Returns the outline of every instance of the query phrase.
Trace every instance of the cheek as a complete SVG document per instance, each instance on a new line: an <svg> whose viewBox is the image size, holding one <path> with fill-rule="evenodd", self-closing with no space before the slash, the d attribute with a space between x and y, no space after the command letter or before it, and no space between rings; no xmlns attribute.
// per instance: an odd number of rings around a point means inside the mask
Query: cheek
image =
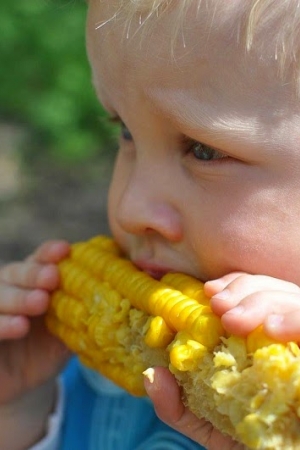
<svg viewBox="0 0 300 450"><path fill-rule="evenodd" d="M253 273L260 273L262 269L265 270L266 264L269 258L269 251L265 251L273 246L273 241L271 236L262 231L257 222L256 218L243 215L220 224L220 228L219 239L216 243L220 248L219 254L223 272L242 271Z"/></svg>
<svg viewBox="0 0 300 450"><path fill-rule="evenodd" d="M123 194L127 184L130 173L126 166L121 162L120 153L116 156L116 159L110 184L109 186L107 207L108 219L110 230L114 238L125 252L128 250L127 245L127 236L122 229L119 223L118 218L118 213Z"/></svg>
<svg viewBox="0 0 300 450"><path fill-rule="evenodd" d="M260 273L265 271L265 267L269 267L270 263L269 253L265 252L262 253L262 249L267 247L270 244L258 233L254 223L252 224L248 222L246 226L239 217L236 221L233 217L232 220L220 221L216 221L214 226L211 222L206 228L205 233L205 239L200 238L198 241L198 256L201 258L199 262L202 267L204 273L205 279L212 279L220 277L232 272L239 271L250 273ZM265 243L262 248L262 241Z"/></svg>
<svg viewBox="0 0 300 450"><path fill-rule="evenodd" d="M116 217L115 211L116 209L115 190L114 185L111 180L111 182L109 187L108 198L107 207L108 219L109 225L112 233L114 234L114 230Z"/></svg>
<svg viewBox="0 0 300 450"><path fill-rule="evenodd" d="M111 231L114 236L118 233L117 218L117 213L121 195L124 188L124 183L121 178L119 168L118 159L117 157L114 168L109 187L108 196L108 218Z"/></svg>
<svg viewBox="0 0 300 450"><path fill-rule="evenodd" d="M213 255L212 268L214 273L209 273L211 277L219 276L234 271L243 271L248 273L263 274L299 283L299 275L296 270L300 250L297 237L299 233L293 223L293 218L289 216L282 217L279 221L280 215L276 208L267 207L263 202L261 209L257 203L254 208L241 209L235 213L226 213L226 220L219 216L218 225L214 227L215 233L210 235L210 250Z"/></svg>

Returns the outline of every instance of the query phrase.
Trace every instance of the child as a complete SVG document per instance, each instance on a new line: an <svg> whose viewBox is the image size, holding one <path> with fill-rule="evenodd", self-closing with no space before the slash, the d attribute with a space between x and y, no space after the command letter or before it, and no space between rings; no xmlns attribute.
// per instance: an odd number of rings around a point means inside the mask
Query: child
<svg viewBox="0 0 300 450"><path fill-rule="evenodd" d="M284 0L228 1L172 0L90 0L87 27L87 48L92 68L94 85L100 100L112 118L121 124L120 147L110 188L108 213L113 236L137 266L158 278L167 271L185 272L203 280L213 308L229 332L244 335L261 323L269 335L285 340L300 338L300 276L298 268L300 245L297 219L300 215L300 98L300 0ZM81 367L73 359L64 372L65 389L57 388L55 377L69 356L65 348L46 332L42 317L48 306L49 294L59 283L56 263L69 253L69 245L63 241L43 244L26 261L3 267L0 272L0 337L1 341L0 378L0 434L1 450L34 449L91 449L154 450L206 448L212 450L240 450L244 448L213 429L209 423L195 418L181 403L179 390L171 374L166 369L156 368L153 384L146 380L145 385L161 419L184 435L173 432L155 418L149 402L130 397L93 372ZM65 415L62 432L58 435L63 410ZM182 436L188 435L195 443Z"/></svg>

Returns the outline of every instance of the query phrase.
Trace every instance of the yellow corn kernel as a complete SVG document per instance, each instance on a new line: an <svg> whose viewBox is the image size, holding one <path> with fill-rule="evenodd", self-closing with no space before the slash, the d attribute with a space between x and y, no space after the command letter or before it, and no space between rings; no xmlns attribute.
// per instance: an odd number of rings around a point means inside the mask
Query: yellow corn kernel
<svg viewBox="0 0 300 450"><path fill-rule="evenodd" d="M260 449L261 447L262 436L263 436L267 428L267 424L260 420L255 413L252 413L247 415L243 422L237 426L237 432L244 437L243 439L245 446L246 444L249 448L256 449Z"/></svg>
<svg viewBox="0 0 300 450"><path fill-rule="evenodd" d="M166 347L173 340L174 336L174 331L170 329L163 318L159 316L157 316L150 319L149 327L146 333L144 341L146 345L152 348L161 348Z"/></svg>
<svg viewBox="0 0 300 450"><path fill-rule="evenodd" d="M178 332L174 340L167 350L169 350L170 360L171 365L170 368L173 372L173 367L178 370L183 372L188 371L192 371L196 370L203 358L208 352L207 348L198 342L192 339L190 335L186 332Z"/></svg>
<svg viewBox="0 0 300 450"><path fill-rule="evenodd" d="M193 298L188 297L180 292L167 286L163 283L153 279L147 274L140 271L129 261L113 253L106 251L102 251L98 248L94 248L92 240L86 244L77 244L77 248L72 255L74 262L80 261L84 268L90 270L92 274L100 280L106 281L118 292L125 298L128 298L133 307L140 309L150 315L157 316L162 316L169 327L175 331L188 328L195 339L211 348L215 346L219 341L220 337L223 333L223 328L220 319L212 314L208 306L199 304L199 302Z"/></svg>
<svg viewBox="0 0 300 450"><path fill-rule="evenodd" d="M185 359L185 370L192 365L192 359L203 347L214 348L223 333L220 319L212 314L207 299L203 294L203 284L193 278L180 274L165 275L166 283L155 280L147 274L139 270L128 260L122 256L121 252L113 240L101 235L86 242L73 244L70 256L60 263L61 288L53 294L48 316L48 325L52 332L58 334L63 341L85 361L99 370L104 367L106 376L111 366L113 380L118 382L115 374L121 372L113 367L120 364L123 368L123 375L118 383L126 388L134 367L139 367L141 376L136 381L134 392L143 390L142 371L148 367L143 355L145 347L161 350L157 363L168 365L167 347L174 338L178 331L189 330L190 342L181 347L181 356L174 357L176 351L179 356L179 349L174 350L173 357L178 367L181 358L181 368ZM179 288L194 296L183 295ZM84 338L76 339L78 331Z"/></svg>
<svg viewBox="0 0 300 450"><path fill-rule="evenodd" d="M266 336L260 326L245 338L226 335L219 318L213 314L201 282L187 275L174 273L166 274L160 282L140 271L126 258L113 240L105 236L98 236L89 241L73 244L70 256L59 264L61 280L60 288L52 294L51 303L46 318L49 329L63 341L86 365L95 369L134 395L144 395L143 373L153 378L153 372L145 369L157 366L169 367L182 387L184 401L197 416L211 422L223 433L228 434L252 450L300 450L300 350L296 342L281 344Z"/></svg>
<svg viewBox="0 0 300 450"><path fill-rule="evenodd" d="M196 300L203 305L209 305L209 298L204 294L203 283L191 276L185 274L179 273L168 273L163 277L161 281L167 285L183 293L183 294Z"/></svg>
<svg viewBox="0 0 300 450"><path fill-rule="evenodd" d="M49 311L54 311L57 316L65 325L77 330L84 329L84 326L89 317L88 311L84 304L80 302L72 296L68 295L61 291L56 291L52 296L52 301L50 306Z"/></svg>
<svg viewBox="0 0 300 450"><path fill-rule="evenodd" d="M264 326L259 326L248 335L246 339L247 350L249 353L253 353L257 350L264 347L279 342L264 334L263 327Z"/></svg>

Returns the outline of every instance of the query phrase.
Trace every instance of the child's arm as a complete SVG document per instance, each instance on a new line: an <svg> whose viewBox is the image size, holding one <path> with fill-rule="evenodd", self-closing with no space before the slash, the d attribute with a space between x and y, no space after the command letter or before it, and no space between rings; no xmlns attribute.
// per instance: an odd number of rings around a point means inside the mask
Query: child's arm
<svg viewBox="0 0 300 450"><path fill-rule="evenodd" d="M222 317L222 322L225 328L229 333L238 335L245 336L259 325L263 324L266 334L276 339L283 341L300 341L300 289L297 285L278 279L266 276L254 275L250 275L242 273L233 273L219 279L211 281L205 284L205 292L211 298L211 306L214 312Z"/></svg>
<svg viewBox="0 0 300 450"><path fill-rule="evenodd" d="M8 264L0 268L0 424L0 441L2 450L21 450L29 447L42 438L46 430L47 419L49 414L54 408L56 390L55 377L66 361L69 354L63 345L47 331L44 323L43 316L48 307L49 299L49 293L58 286L59 278L56 264L69 253L69 246L66 242L54 241L42 245L28 258L22 262Z"/></svg>

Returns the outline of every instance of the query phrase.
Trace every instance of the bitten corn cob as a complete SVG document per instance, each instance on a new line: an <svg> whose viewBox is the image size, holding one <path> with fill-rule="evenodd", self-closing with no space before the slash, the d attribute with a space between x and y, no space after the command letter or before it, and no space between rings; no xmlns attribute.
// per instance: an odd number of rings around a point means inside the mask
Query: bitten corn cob
<svg viewBox="0 0 300 450"><path fill-rule="evenodd" d="M143 380L143 371L151 366L160 365L167 367L172 371L183 389L186 403L197 416L206 418L224 433L228 434L251 449L272 450L300 450L300 352L297 343L280 344L265 337L259 328L244 339L234 336L226 336L219 318L212 313L201 282L182 274L167 274L159 281L140 271L129 261L125 259L112 239L101 235L86 242L73 244L70 257L60 263L61 288L53 293L50 307L46 318L49 329L58 336L79 356L83 363L97 370L134 395L144 395Z"/></svg>

